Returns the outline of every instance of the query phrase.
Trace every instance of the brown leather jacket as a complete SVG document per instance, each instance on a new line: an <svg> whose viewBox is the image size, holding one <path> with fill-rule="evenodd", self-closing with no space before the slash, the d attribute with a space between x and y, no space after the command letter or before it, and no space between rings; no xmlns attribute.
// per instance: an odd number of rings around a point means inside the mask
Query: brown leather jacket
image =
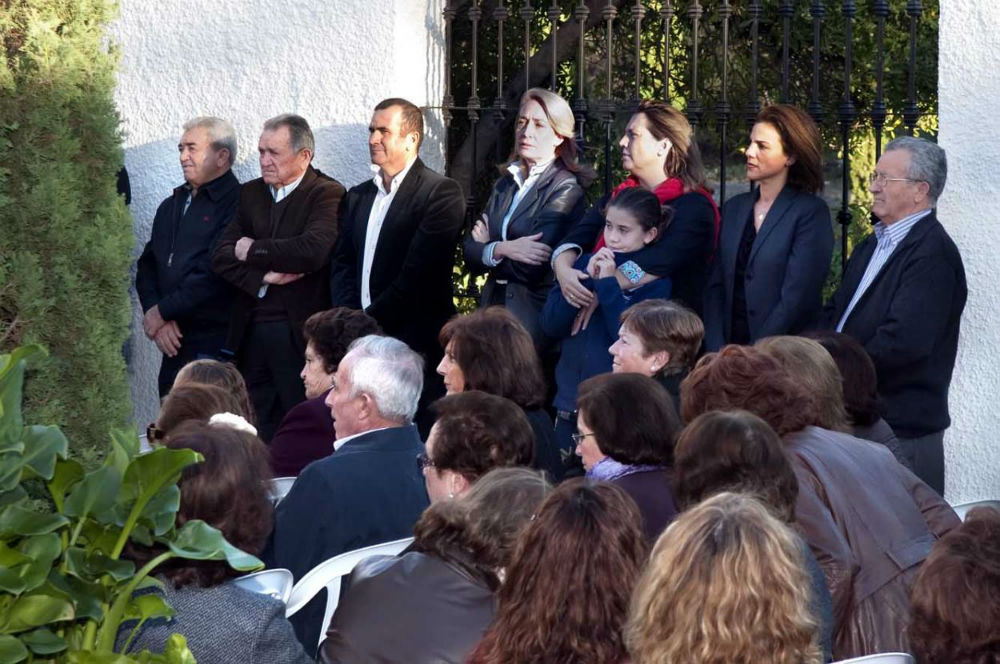
<svg viewBox="0 0 1000 664"><path fill-rule="evenodd" d="M784 438L800 485L795 519L823 570L833 598L835 624L833 654L836 660L874 653L908 650L906 627L908 622L910 586L935 541L960 523L952 508L920 479L898 463L886 447L845 434L810 426Z"/></svg>

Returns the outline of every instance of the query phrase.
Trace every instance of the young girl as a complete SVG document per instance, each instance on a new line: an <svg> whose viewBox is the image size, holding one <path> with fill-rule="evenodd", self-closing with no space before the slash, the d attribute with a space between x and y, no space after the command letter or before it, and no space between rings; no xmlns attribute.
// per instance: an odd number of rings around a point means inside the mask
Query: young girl
<svg viewBox="0 0 1000 664"><path fill-rule="evenodd" d="M669 220L670 208L662 208L655 194L640 188L631 188L623 191L610 201L605 213L604 247L592 254L581 255L574 268L587 271L591 278L587 285L596 295L592 310L578 309L568 303L558 285L551 291L542 313L540 323L545 334L562 341L561 355L556 368L556 393L554 404L557 414L555 429L564 464L577 466L573 437L576 433L575 405L578 385L589 377L612 371L612 358L607 349L617 337L620 314L633 303L650 298L667 298L670 293L670 279L658 279L626 291L619 287L615 274L619 266L628 277L630 255L656 240ZM567 474L581 474L578 466Z"/></svg>

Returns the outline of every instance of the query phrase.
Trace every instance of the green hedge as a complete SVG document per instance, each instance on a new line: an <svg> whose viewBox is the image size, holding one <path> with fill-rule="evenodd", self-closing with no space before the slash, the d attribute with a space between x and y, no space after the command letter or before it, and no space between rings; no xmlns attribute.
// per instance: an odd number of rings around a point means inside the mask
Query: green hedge
<svg viewBox="0 0 1000 664"><path fill-rule="evenodd" d="M133 243L131 217L116 190L116 173L123 162L119 121L113 99L116 56L109 48L105 29L116 13L114 4L101 0L8 0L0 5L0 202L0 353L28 343L42 343L52 351L49 359L30 375L25 391L28 420L58 423L74 443L73 452L87 460L106 447L108 427L127 423L131 410L123 354L130 316L128 289L130 254Z"/></svg>

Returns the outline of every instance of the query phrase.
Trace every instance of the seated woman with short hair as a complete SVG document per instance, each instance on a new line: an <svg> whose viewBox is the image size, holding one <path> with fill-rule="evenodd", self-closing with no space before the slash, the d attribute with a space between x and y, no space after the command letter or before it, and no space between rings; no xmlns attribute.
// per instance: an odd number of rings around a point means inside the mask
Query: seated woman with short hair
<svg viewBox="0 0 1000 664"><path fill-rule="evenodd" d="M251 424L256 426L256 417L245 381L239 370L234 364L213 359L203 358L191 361L182 367L175 378L171 389L190 384L211 385L224 389L238 400L241 408L238 412Z"/></svg>
<svg viewBox="0 0 1000 664"><path fill-rule="evenodd" d="M704 327L700 318L692 311L678 302L660 299L649 299L631 306L621 314L617 340L610 346L609 351L613 359L613 373L638 373L655 379L671 394L676 410L680 410L679 392L681 383L695 363L704 337Z"/></svg>
<svg viewBox="0 0 1000 664"><path fill-rule="evenodd" d="M651 544L673 519L677 511L672 493L669 469L673 458L673 443L682 426L668 395L650 378L637 374L603 374L581 382L577 399L578 417L576 441L576 452L582 459L587 477L610 482L623 488L636 503L642 516L643 531Z"/></svg>
<svg viewBox="0 0 1000 664"><path fill-rule="evenodd" d="M191 652L198 661L219 664L271 664L275 662L305 664L312 661L296 638L292 627L286 618L284 603L269 596L252 592L225 582L239 574L222 561L199 561L175 558L158 567L157 574L163 585L159 591L177 614L170 620L158 618L145 621L132 638L133 622L124 623L119 634L119 647L129 642L129 652L138 652L144 649L162 652L169 637L176 632L184 635ZM204 457L203 462L185 468L180 479L180 505L177 515L177 525L199 519L220 530L230 544L252 555L259 555L272 528L273 514L267 483L271 476L265 446L255 436L227 425L188 421L172 429L165 446L175 449L193 449ZM131 555L140 565L153 559L161 550L135 547Z"/></svg>
<svg viewBox="0 0 1000 664"><path fill-rule="evenodd" d="M641 530L638 509L625 492L614 485L579 478L566 481L553 491L546 499L521 535L499 592L495 621L467 661L471 664L554 663L594 664L621 664L628 658L622 633L628 610L629 598L647 554L647 546Z"/></svg>
<svg viewBox="0 0 1000 664"><path fill-rule="evenodd" d="M246 412L239 396L221 387L209 384L186 383L179 385L175 385L164 399L155 423L147 426L147 439L150 445L161 443L170 436L173 430L183 423L191 420L208 423L213 415L227 413L239 416L250 433L256 436L256 429L248 422L250 414Z"/></svg>
<svg viewBox="0 0 1000 664"><path fill-rule="evenodd" d="M437 373L443 376L448 395L460 393L467 390L477 390L506 398L520 406L527 417L535 436L534 467L547 472L554 482L562 479L564 472L563 460L556 445L552 419L543 409L546 388L540 361L530 333L516 316L505 307L491 306L468 314L454 317L440 330L439 339L445 351L444 356L437 368Z"/></svg>
<svg viewBox="0 0 1000 664"><path fill-rule="evenodd" d="M816 625L809 608L809 583L798 538L760 502L750 496L734 493L720 493L681 514L659 539L633 595L627 630L627 641L632 660L638 664L655 662L693 664L818 664L822 661L816 641Z"/></svg>
<svg viewBox="0 0 1000 664"><path fill-rule="evenodd" d="M401 556L375 556L362 561L352 572L347 590L337 608L320 649L321 663L406 662L413 664L462 664L492 620L495 612L495 595L503 570L508 564L519 534L534 515L550 487L539 472L524 468L507 468L490 471L461 499L436 503L427 509L415 526L415 543Z"/></svg>

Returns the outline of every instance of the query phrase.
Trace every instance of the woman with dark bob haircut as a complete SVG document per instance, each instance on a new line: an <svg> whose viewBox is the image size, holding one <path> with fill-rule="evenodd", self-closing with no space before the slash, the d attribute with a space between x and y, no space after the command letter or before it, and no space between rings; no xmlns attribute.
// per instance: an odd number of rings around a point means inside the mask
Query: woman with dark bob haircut
<svg viewBox="0 0 1000 664"><path fill-rule="evenodd" d="M791 105L766 106L757 116L746 151L747 177L757 188L729 199L723 209L717 257L705 296L706 349L716 350L726 343L748 344L766 336L798 333L818 314L822 303L822 289L828 275L833 248L833 233L829 207L818 194L822 189L822 146L818 127L806 113Z"/></svg>
<svg viewBox="0 0 1000 664"><path fill-rule="evenodd" d="M300 374L304 384L306 400L292 407L285 415L269 444L272 468L277 476L297 476L305 466L332 453L332 442L335 437L331 411L325 402L331 388L334 375L341 360L354 340L364 336L382 333L380 326L372 317L362 311L343 307L317 312L308 318L302 327L306 344L303 369Z"/></svg>
<svg viewBox="0 0 1000 664"><path fill-rule="evenodd" d="M673 485L678 506L684 510L716 494L727 491L753 495L768 507L782 521L794 528L798 481L780 438L766 422L745 410L710 411L698 416L681 432L674 450ZM796 536L812 585L810 609L819 627L819 643L826 661L830 661L833 626L832 602L822 570L808 546Z"/></svg>
<svg viewBox="0 0 1000 664"><path fill-rule="evenodd" d="M495 306L477 310L471 314L456 316L446 323L438 336L445 353L436 371L443 376L447 394L454 394L469 390L477 390L509 399L522 408L535 435L534 467L547 472L554 481L560 481L564 475L564 465L556 445L552 421L542 407L545 400L545 384L539 358L530 334L521 322L507 308Z"/></svg>
<svg viewBox="0 0 1000 664"><path fill-rule="evenodd" d="M162 652L169 637L175 633L183 634L194 656L200 661L222 664L270 664L274 662L306 663L311 661L296 638L282 602L263 594L254 593L225 582L238 574L223 561L199 561L174 558L159 566L158 577L165 583L160 591L176 613L172 620L158 618L144 621L129 645L129 651L138 652L144 649ZM259 555L272 529L273 509L268 492L268 481L271 476L265 445L255 436L225 425L186 422L172 431L165 444L171 449L191 449L204 456L204 461L185 468L179 481L180 505L177 515L177 526L197 518L220 530L230 544L250 554ZM158 546L149 549L135 547L131 555L140 566L163 551ZM123 646L135 624L123 623L118 644Z"/></svg>
<svg viewBox="0 0 1000 664"><path fill-rule="evenodd" d="M816 397L774 358L756 348L731 345L702 358L682 385L683 416L687 422L710 410L746 409L764 420L780 435L800 483L795 512L798 525L824 571L833 599L835 622L838 626L833 645L834 658L843 659L870 653L907 650L908 590L935 540L959 524L957 516L942 498L893 458L886 447L816 426L823 408Z"/></svg>
<svg viewBox="0 0 1000 664"><path fill-rule="evenodd" d="M849 335L833 331L805 332L802 336L818 342L831 356L839 371L842 383L845 409L850 420L851 432L855 437L885 445L901 463L912 470L912 460L908 458L892 429L881 415L882 404L878 392L876 368L867 352L859 342Z"/></svg>
<svg viewBox="0 0 1000 664"><path fill-rule="evenodd" d="M462 664L495 616L495 593L501 583L497 572L508 566L518 537L551 489L539 472L523 468L504 468L489 472L460 500L437 503L426 510L414 528L415 540L409 551L399 556L375 556L362 561L352 572L346 593L333 616L326 637L320 648L321 663L393 662Z"/></svg>
<svg viewBox="0 0 1000 664"><path fill-rule="evenodd" d="M471 664L528 664L533 663L614 664L627 661L623 632L631 593L646 557L647 546L640 527L640 516L633 501L617 486L576 478L562 484L548 496L520 538L499 593L496 619L467 662Z"/></svg>
<svg viewBox="0 0 1000 664"><path fill-rule="evenodd" d="M909 629L912 651L919 664L994 664L1000 661L1000 513L991 508L982 507L971 511L965 522L935 544L914 585L912 596L912 617Z"/></svg>
<svg viewBox="0 0 1000 664"><path fill-rule="evenodd" d="M673 444L681 426L670 396L650 378L637 374L604 374L588 379L581 384L577 400L579 432L576 436L576 452L582 459L587 477L616 484L628 493L638 505L647 539L651 544L675 517L677 511L672 493L669 469L673 459Z"/></svg>

